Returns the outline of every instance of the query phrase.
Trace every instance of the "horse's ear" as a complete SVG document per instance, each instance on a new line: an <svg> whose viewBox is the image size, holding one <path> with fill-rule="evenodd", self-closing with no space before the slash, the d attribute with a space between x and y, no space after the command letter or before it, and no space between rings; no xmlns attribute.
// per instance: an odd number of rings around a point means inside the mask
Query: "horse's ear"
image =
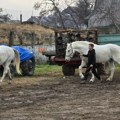
<svg viewBox="0 0 120 120"><path fill-rule="evenodd" d="M69 44L70 43L67 43L67 47Z"/></svg>

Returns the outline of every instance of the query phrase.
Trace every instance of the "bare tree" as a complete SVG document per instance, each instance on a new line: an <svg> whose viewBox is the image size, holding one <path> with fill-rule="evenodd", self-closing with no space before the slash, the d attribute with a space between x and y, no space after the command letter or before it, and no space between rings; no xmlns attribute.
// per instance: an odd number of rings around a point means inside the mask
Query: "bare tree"
<svg viewBox="0 0 120 120"><path fill-rule="evenodd" d="M64 29L66 28L66 23L70 22L68 23L70 24L71 22L71 26L74 26L74 28L80 29L81 24L88 26L88 21L87 16L89 16L93 10L93 7L90 1L88 0L70 0L68 3L68 0L64 0L66 1L66 4L68 11L66 9L66 12L61 11L59 4L60 0L43 0L45 1L35 3L34 7L36 10L40 10L40 17L39 17L40 19L44 17L45 16L52 14L53 16L52 20L53 18L55 23L57 27L60 22L60 26ZM74 7L71 5L74 4Z"/></svg>
<svg viewBox="0 0 120 120"><path fill-rule="evenodd" d="M74 17L77 16L78 17L77 14L76 15L77 11L74 9L73 10L72 4L75 4L75 2L76 1L72 0L71 3L67 4L69 3L66 1L65 2L67 6L68 10L69 8L70 13L68 12L65 13L69 14L72 19L72 20L74 23L77 29L79 29L79 23L78 19L79 18ZM75 14L76 14L75 16L74 13Z"/></svg>
<svg viewBox="0 0 120 120"><path fill-rule="evenodd" d="M40 14L41 18L46 15L50 13L50 12L53 13L57 13L59 16L60 21L61 25L62 28L65 29L64 21L60 10L58 6L59 6L59 0L55 1L57 0L45 0L40 3L40 2L35 3L34 8L37 10L41 9L40 12ZM44 8L41 7L44 6Z"/></svg>
<svg viewBox="0 0 120 120"><path fill-rule="evenodd" d="M93 10L93 6L89 0L79 0L77 4L77 6L79 13L78 11L79 20L81 21L86 25L87 25L88 28L88 18L87 17L91 14Z"/></svg>
<svg viewBox="0 0 120 120"><path fill-rule="evenodd" d="M12 16L11 14L4 14L4 11L1 7L0 9L0 15L4 20L5 22L9 20Z"/></svg>
<svg viewBox="0 0 120 120"><path fill-rule="evenodd" d="M119 4L120 6L120 1L118 0L106 0L100 1L102 0L96 0L95 4L95 8L93 13L94 17L95 15L97 16L96 19L94 19L93 24L95 20L96 22L97 21L98 23L102 23L100 22L105 21L107 25L108 22L110 22L110 24L111 24L115 27L116 31L116 32L120 32L119 24L120 22L120 17L119 19L120 15L118 11L120 11Z"/></svg>
<svg viewBox="0 0 120 120"><path fill-rule="evenodd" d="M74 17L73 14L71 14L71 18L72 18L77 28L79 28L80 23L81 24L85 24L84 25L88 26L88 21L87 17L93 12L93 6L89 0L78 0L76 4L76 8L72 7L69 5L67 5L72 12L73 13L76 14L77 18L77 21Z"/></svg>
<svg viewBox="0 0 120 120"><path fill-rule="evenodd" d="M0 8L0 16L2 14L3 10L4 9Z"/></svg>

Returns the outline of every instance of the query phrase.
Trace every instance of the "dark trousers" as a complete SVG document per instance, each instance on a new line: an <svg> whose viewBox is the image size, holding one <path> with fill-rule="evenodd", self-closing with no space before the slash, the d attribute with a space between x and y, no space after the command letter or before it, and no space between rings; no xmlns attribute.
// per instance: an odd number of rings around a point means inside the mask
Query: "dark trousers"
<svg viewBox="0 0 120 120"><path fill-rule="evenodd" d="M85 73L85 80L87 80L88 76L90 71L92 71L92 72L96 78L100 80L100 76L97 72L95 66L91 67L88 66Z"/></svg>

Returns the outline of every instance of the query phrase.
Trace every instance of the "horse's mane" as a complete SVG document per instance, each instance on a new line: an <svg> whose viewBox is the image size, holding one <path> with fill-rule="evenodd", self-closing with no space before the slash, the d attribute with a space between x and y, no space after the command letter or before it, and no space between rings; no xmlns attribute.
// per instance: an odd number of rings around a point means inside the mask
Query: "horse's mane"
<svg viewBox="0 0 120 120"><path fill-rule="evenodd" d="M87 45L92 44L97 45L91 42L85 41L74 41L76 42L71 43L75 45L80 45L80 44L84 46L89 46Z"/></svg>

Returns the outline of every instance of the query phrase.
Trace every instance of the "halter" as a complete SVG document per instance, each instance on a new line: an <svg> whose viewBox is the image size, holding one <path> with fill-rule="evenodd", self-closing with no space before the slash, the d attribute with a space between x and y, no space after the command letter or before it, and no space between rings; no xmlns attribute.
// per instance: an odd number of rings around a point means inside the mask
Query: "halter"
<svg viewBox="0 0 120 120"><path fill-rule="evenodd" d="M75 54L73 52L72 43L70 43L71 49L72 51L70 55L68 56L66 56L72 58L72 54Z"/></svg>

